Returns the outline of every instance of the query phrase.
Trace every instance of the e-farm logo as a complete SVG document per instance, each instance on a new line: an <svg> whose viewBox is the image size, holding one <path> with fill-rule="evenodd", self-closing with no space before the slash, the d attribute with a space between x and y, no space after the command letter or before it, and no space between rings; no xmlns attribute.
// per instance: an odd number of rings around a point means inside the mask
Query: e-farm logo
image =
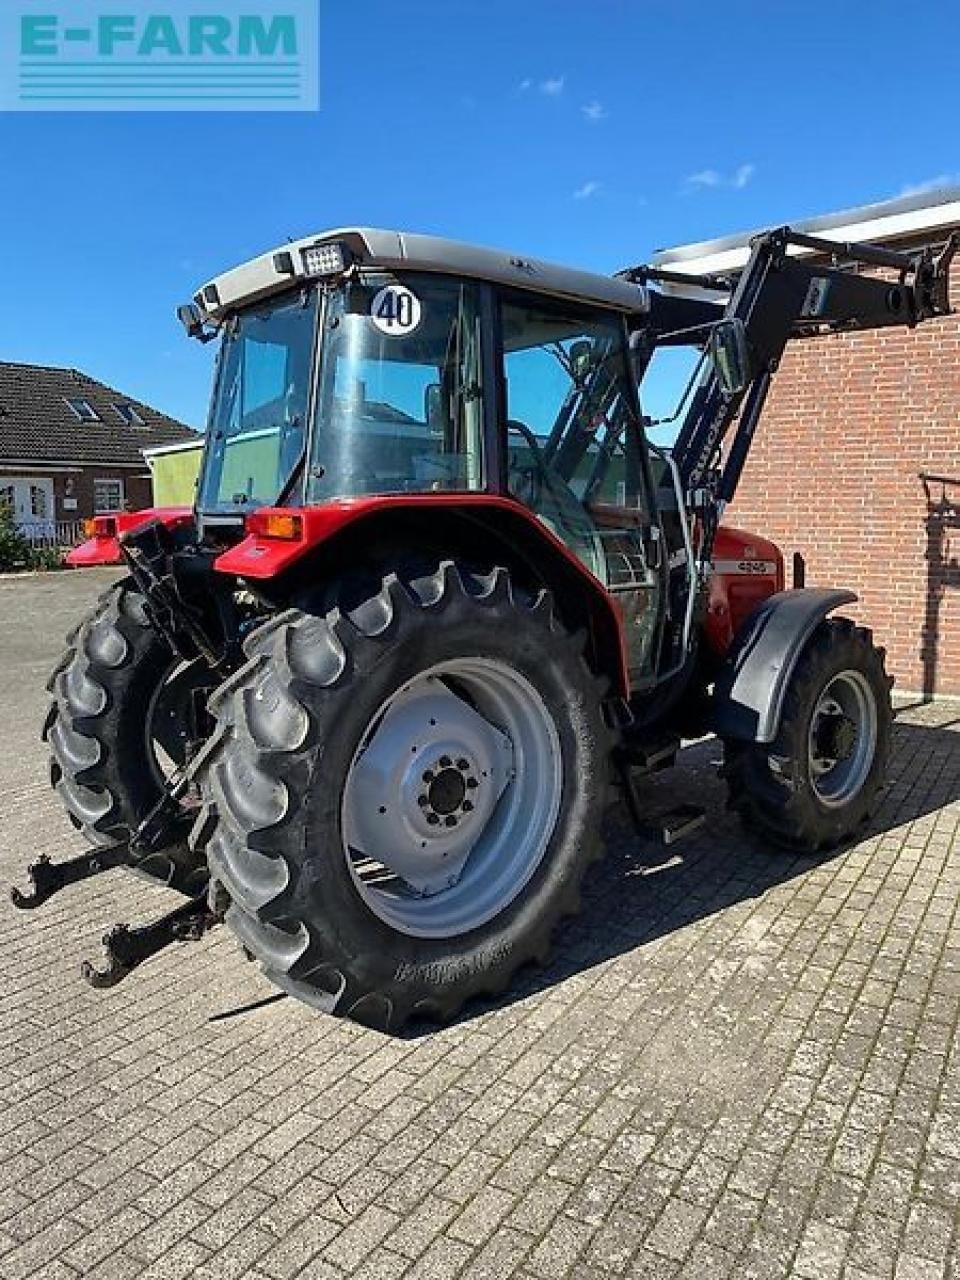
<svg viewBox="0 0 960 1280"><path fill-rule="evenodd" d="M22 111L298 111L318 109L317 0L230 0L216 4L188 0L73 0L60 6L47 0L4 0L0 12L0 109Z"/></svg>

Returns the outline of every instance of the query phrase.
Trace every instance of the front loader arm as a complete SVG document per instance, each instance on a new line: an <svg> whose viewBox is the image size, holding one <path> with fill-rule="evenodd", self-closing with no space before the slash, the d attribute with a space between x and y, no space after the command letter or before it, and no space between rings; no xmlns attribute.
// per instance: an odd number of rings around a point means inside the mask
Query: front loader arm
<svg viewBox="0 0 960 1280"><path fill-rule="evenodd" d="M954 232L936 256L930 248L909 254L871 244L841 243L802 234L785 227L755 238L747 264L738 272L723 275L688 277L651 268L635 268L626 277L676 284L683 280L696 288L730 293L722 319L742 324L750 359L750 377L738 392L724 390L715 372L707 377L692 400L672 452L686 492L696 494L717 466L719 446L736 419L737 433L728 453L713 496L723 504L733 498L770 385L788 341L827 333L915 325L930 318L950 313L948 291L950 266L960 244L960 234ZM817 260L787 252L792 247L817 254Z"/></svg>

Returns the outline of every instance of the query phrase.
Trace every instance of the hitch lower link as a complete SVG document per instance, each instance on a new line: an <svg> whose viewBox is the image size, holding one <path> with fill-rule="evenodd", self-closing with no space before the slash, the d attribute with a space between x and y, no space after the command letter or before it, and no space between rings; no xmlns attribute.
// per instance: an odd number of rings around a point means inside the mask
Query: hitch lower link
<svg viewBox="0 0 960 1280"><path fill-rule="evenodd" d="M109 988L116 985L138 966L175 942L199 941L220 920L208 907L204 893L145 926L133 927L122 923L115 926L102 939L108 962L103 969L97 969L88 959L81 962L81 976L92 986L99 989Z"/></svg>
<svg viewBox="0 0 960 1280"><path fill-rule="evenodd" d="M20 910L34 910L62 889L117 867L127 867L185 895L190 900L151 923L136 927L119 923L102 938L108 962L102 970L85 960L81 965L81 976L96 989L113 987L137 967L173 943L200 940L222 917L207 905L207 872L198 868L184 868L166 852L176 843L184 841L190 824L190 813L180 804L195 771L215 744L207 742L189 765L170 776L161 798L129 838L102 846L67 861L55 864L43 855L27 869L32 888L26 893L15 887L10 890L11 903Z"/></svg>

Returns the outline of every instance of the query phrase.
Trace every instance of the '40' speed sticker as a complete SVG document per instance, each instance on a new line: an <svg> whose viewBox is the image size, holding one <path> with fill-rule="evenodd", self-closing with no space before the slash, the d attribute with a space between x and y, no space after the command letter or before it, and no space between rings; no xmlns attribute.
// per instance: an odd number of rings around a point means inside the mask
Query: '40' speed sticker
<svg viewBox="0 0 960 1280"><path fill-rule="evenodd" d="M399 285L388 285L379 291L373 298L370 308L370 316L376 328L387 336L396 337L407 335L416 329L421 319L421 301L409 288Z"/></svg>

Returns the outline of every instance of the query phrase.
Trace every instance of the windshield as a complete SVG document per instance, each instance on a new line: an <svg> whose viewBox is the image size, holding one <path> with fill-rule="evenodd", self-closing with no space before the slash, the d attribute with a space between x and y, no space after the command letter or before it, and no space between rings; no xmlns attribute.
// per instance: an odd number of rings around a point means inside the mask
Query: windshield
<svg viewBox="0 0 960 1280"><path fill-rule="evenodd" d="M306 499L314 503L355 494L477 490L483 485L481 361L479 291L475 284L447 277L406 274L369 273L354 279L330 296L326 310L322 348L322 369Z"/></svg>
<svg viewBox="0 0 960 1280"><path fill-rule="evenodd" d="M208 429L208 443L199 496L200 510L232 512L277 502L301 459L306 442L318 294L314 291L295 299L251 309L232 319L224 336Z"/></svg>

